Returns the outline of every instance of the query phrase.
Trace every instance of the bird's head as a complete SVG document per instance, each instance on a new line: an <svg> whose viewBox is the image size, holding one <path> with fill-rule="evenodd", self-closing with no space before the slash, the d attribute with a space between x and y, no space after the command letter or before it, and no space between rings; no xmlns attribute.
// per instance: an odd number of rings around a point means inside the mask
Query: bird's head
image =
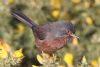
<svg viewBox="0 0 100 67"><path fill-rule="evenodd" d="M67 23L66 26L66 31L67 35L71 37L71 38L75 37L73 38L78 38L79 40L79 37L75 35L75 26L71 23Z"/></svg>

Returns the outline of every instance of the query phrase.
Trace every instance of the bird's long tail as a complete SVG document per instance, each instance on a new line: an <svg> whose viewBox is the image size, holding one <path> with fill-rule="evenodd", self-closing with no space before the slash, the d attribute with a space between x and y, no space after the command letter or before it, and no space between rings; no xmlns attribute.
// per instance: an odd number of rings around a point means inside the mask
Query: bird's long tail
<svg viewBox="0 0 100 67"><path fill-rule="evenodd" d="M13 10L12 9L11 13L13 16L25 24L30 27L36 27L39 26L31 21L33 20L30 19L21 12Z"/></svg>
<svg viewBox="0 0 100 67"><path fill-rule="evenodd" d="M32 30L34 33L34 35L40 39L44 39L45 38L45 34L43 33L43 29L39 26L36 24L31 21L33 20L31 20L21 12L13 10L12 9L11 13L13 16L28 26L32 28Z"/></svg>

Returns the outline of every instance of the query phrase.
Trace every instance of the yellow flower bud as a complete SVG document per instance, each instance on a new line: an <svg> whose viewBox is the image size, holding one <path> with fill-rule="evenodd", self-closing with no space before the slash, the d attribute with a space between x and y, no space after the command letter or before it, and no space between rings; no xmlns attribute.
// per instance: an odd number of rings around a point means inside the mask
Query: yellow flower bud
<svg viewBox="0 0 100 67"><path fill-rule="evenodd" d="M86 19L86 23L89 25L92 25L93 23L93 19L91 17L87 17Z"/></svg>
<svg viewBox="0 0 100 67"><path fill-rule="evenodd" d="M38 53L37 57L37 61L38 59L39 63L43 64L43 60L42 55L41 57Z"/></svg>
<svg viewBox="0 0 100 67"><path fill-rule="evenodd" d="M24 27L20 22L17 26L17 32L20 33L24 31Z"/></svg>
<svg viewBox="0 0 100 67"><path fill-rule="evenodd" d="M86 66L87 62L86 57L84 55L82 58L82 62L81 60L82 64L85 64Z"/></svg>
<svg viewBox="0 0 100 67"><path fill-rule="evenodd" d="M78 39L77 38L73 38L72 41L73 46L74 45L78 45Z"/></svg>
<svg viewBox="0 0 100 67"><path fill-rule="evenodd" d="M97 61L95 60L91 60L90 64L91 64L92 67L98 67Z"/></svg>
<svg viewBox="0 0 100 67"><path fill-rule="evenodd" d="M24 56L22 52L22 49L18 49L20 50L16 50L13 54L14 57L17 58L23 58Z"/></svg>
<svg viewBox="0 0 100 67"><path fill-rule="evenodd" d="M67 63L68 66L71 66L73 63L73 59L74 59L72 54L70 53L66 53L64 56L63 60Z"/></svg>
<svg viewBox="0 0 100 67"><path fill-rule="evenodd" d="M58 18L60 14L60 11L58 10L53 10L51 14L54 18Z"/></svg>

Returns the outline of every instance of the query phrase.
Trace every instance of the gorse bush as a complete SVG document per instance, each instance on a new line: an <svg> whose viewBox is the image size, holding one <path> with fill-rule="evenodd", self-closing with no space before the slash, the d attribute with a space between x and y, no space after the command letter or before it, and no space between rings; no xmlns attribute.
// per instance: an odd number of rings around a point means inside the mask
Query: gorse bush
<svg viewBox="0 0 100 67"><path fill-rule="evenodd" d="M0 40L0 66L3 67L16 67L14 66L18 67L19 66L21 62L24 57L23 52L22 54L22 49L14 51L12 51L11 47L6 43L4 41Z"/></svg>
<svg viewBox="0 0 100 67"><path fill-rule="evenodd" d="M100 65L100 42L100 18L100 4L99 0L0 0L0 42L0 66L3 67L9 67L13 66L20 67L32 67L30 66L37 67L68 67L99 67ZM35 39L31 30L25 25L19 21L15 18L11 16L10 12L10 8L12 8L15 10L21 11L22 12L35 22L37 24L42 25L49 22L59 21L63 20L72 22L75 26L76 31L76 35L79 36L79 40L75 38L69 41L69 43L55 53L53 54L55 55L50 55L43 52L44 53L39 53L39 52L35 46L35 42L34 44Z"/></svg>

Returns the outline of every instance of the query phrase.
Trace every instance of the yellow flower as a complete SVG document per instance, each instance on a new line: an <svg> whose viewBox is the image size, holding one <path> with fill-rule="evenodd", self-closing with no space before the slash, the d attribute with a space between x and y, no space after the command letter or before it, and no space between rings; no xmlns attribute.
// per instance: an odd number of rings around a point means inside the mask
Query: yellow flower
<svg viewBox="0 0 100 67"><path fill-rule="evenodd" d="M38 53L37 57L37 61L38 59L39 63L43 64L46 63L48 62L46 62L48 58L49 60L48 61L51 59L49 55L46 53L42 52L42 54L40 56Z"/></svg>
<svg viewBox="0 0 100 67"><path fill-rule="evenodd" d="M6 51L2 48L0 46L0 58L5 58L9 55L7 55L7 51Z"/></svg>
<svg viewBox="0 0 100 67"><path fill-rule="evenodd" d="M22 49L18 49L20 50L16 50L13 54L14 57L17 58L23 58L24 56L22 52Z"/></svg>
<svg viewBox="0 0 100 67"><path fill-rule="evenodd" d="M23 24L19 23L17 26L17 32L20 33L24 31L24 27Z"/></svg>
<svg viewBox="0 0 100 67"><path fill-rule="evenodd" d="M12 51L11 50L11 47L5 42L2 40L0 40L0 58L6 58L8 56L8 52Z"/></svg>
<svg viewBox="0 0 100 67"><path fill-rule="evenodd" d="M73 46L74 45L78 45L78 39L77 38L73 38L72 41Z"/></svg>
<svg viewBox="0 0 100 67"><path fill-rule="evenodd" d="M58 9L60 9L62 5L62 4L61 0L50 0L50 3L51 7Z"/></svg>
<svg viewBox="0 0 100 67"><path fill-rule="evenodd" d="M90 64L91 64L92 67L98 67L97 61L95 60L91 60Z"/></svg>
<svg viewBox="0 0 100 67"><path fill-rule="evenodd" d="M41 57L38 53L37 57L37 61L38 59L39 63L43 64L43 60L42 55Z"/></svg>
<svg viewBox="0 0 100 67"><path fill-rule="evenodd" d="M14 4L15 0L6 0L8 1L8 5Z"/></svg>
<svg viewBox="0 0 100 67"><path fill-rule="evenodd" d="M90 6L90 2L86 1L85 3L84 1L84 6L85 8L89 8Z"/></svg>
<svg viewBox="0 0 100 67"><path fill-rule="evenodd" d="M91 17L87 17L86 20L85 20L88 25L92 25L93 23L93 19Z"/></svg>
<svg viewBox="0 0 100 67"><path fill-rule="evenodd" d="M50 64L51 66L51 64L56 62L56 56L55 55L51 56L49 54L42 52L42 54L40 56L38 53L37 58L37 59L39 62L40 63L44 65L44 66L48 64Z"/></svg>
<svg viewBox="0 0 100 67"><path fill-rule="evenodd" d="M64 56L63 60L67 63L68 67L69 66L73 64L73 59L74 59L72 54L70 53L66 53Z"/></svg>
<svg viewBox="0 0 100 67"><path fill-rule="evenodd" d="M74 4L78 4L82 1L80 0L72 0L70 1Z"/></svg>
<svg viewBox="0 0 100 67"><path fill-rule="evenodd" d="M0 39L0 48L1 48L6 51L9 52L11 51L11 48L7 43Z"/></svg>
<svg viewBox="0 0 100 67"><path fill-rule="evenodd" d="M99 64L100 64L100 57L97 59Z"/></svg>
<svg viewBox="0 0 100 67"><path fill-rule="evenodd" d="M58 10L53 10L51 14L54 18L58 18L60 14L60 11Z"/></svg>
<svg viewBox="0 0 100 67"><path fill-rule="evenodd" d="M82 65L83 64L87 65L87 61L85 56L83 56L82 59L81 63L82 61Z"/></svg>
<svg viewBox="0 0 100 67"><path fill-rule="evenodd" d="M40 66L32 65L32 67L38 67Z"/></svg>

